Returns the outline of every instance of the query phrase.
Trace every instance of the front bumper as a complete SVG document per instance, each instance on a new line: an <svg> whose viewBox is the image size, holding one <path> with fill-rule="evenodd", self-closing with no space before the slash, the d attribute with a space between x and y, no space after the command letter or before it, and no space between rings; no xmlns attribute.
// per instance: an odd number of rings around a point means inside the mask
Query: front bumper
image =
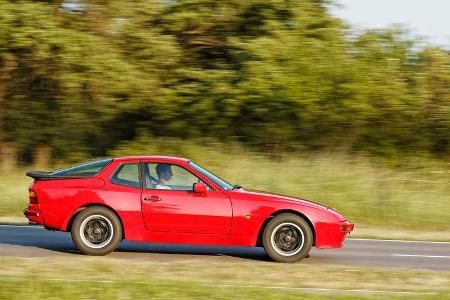
<svg viewBox="0 0 450 300"><path fill-rule="evenodd" d="M338 223L331 223L319 222L315 224L316 240L315 246L318 248L342 248L345 237L348 234L354 229L354 224L351 223L345 220Z"/></svg>
<svg viewBox="0 0 450 300"><path fill-rule="evenodd" d="M23 213L27 219L31 222L36 223L43 225L44 225L44 221L41 213L40 210L32 209L27 208L27 209L24 210Z"/></svg>

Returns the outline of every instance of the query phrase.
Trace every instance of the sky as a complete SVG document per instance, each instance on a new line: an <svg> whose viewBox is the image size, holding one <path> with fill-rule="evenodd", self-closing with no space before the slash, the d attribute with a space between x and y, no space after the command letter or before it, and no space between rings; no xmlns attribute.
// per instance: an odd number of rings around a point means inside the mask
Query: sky
<svg viewBox="0 0 450 300"><path fill-rule="evenodd" d="M341 6L338 8L333 8L331 12L358 28L383 28L394 24L403 26L411 30L412 34L415 36L425 37L425 40L431 44L441 46L450 49L450 0L334 0Z"/></svg>

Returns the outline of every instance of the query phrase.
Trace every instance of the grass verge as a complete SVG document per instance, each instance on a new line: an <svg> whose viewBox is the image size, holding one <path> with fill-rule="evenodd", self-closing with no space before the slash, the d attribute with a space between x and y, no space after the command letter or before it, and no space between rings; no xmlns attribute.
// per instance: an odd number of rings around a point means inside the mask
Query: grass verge
<svg viewBox="0 0 450 300"><path fill-rule="evenodd" d="M440 272L384 269L360 267L320 266L301 264L279 264L267 262L233 262L229 263L208 261L202 262L195 261L150 263L146 262L93 257L84 257L57 259L34 258L30 259L3 257L0 261L2 267L0 271L0 299L7 299L111 299L229 299L238 297L244 299L297 299L301 297L305 299L328 299L331 295L338 299L401 299L408 295L423 299L449 299L450 272Z"/></svg>

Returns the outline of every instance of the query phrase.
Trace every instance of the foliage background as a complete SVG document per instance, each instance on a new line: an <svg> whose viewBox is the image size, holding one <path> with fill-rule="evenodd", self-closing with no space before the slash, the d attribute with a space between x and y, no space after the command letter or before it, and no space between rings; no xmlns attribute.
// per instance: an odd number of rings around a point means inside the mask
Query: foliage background
<svg viewBox="0 0 450 300"><path fill-rule="evenodd" d="M118 144L145 136L187 139L206 138L226 143L236 141L254 150L275 155L280 152L344 149L350 153L359 153L394 161L408 155L422 155L447 159L450 151L450 60L448 51L435 47L418 47L418 42L399 29L356 31L329 13L328 8L334 1L229 0L131 1L124 5L123 1L77 1L79 10L61 9L61 1L12 1L0 0L0 140L4 165L10 156L9 163L30 163L34 161L76 160L105 155Z"/></svg>

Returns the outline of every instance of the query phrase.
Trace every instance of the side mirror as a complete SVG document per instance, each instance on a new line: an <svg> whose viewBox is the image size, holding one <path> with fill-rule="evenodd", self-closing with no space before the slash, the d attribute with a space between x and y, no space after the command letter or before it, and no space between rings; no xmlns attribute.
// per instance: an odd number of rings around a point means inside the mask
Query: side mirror
<svg viewBox="0 0 450 300"><path fill-rule="evenodd" d="M200 182L198 182L193 184L193 191L196 193L205 193L207 191L207 187L204 183Z"/></svg>

